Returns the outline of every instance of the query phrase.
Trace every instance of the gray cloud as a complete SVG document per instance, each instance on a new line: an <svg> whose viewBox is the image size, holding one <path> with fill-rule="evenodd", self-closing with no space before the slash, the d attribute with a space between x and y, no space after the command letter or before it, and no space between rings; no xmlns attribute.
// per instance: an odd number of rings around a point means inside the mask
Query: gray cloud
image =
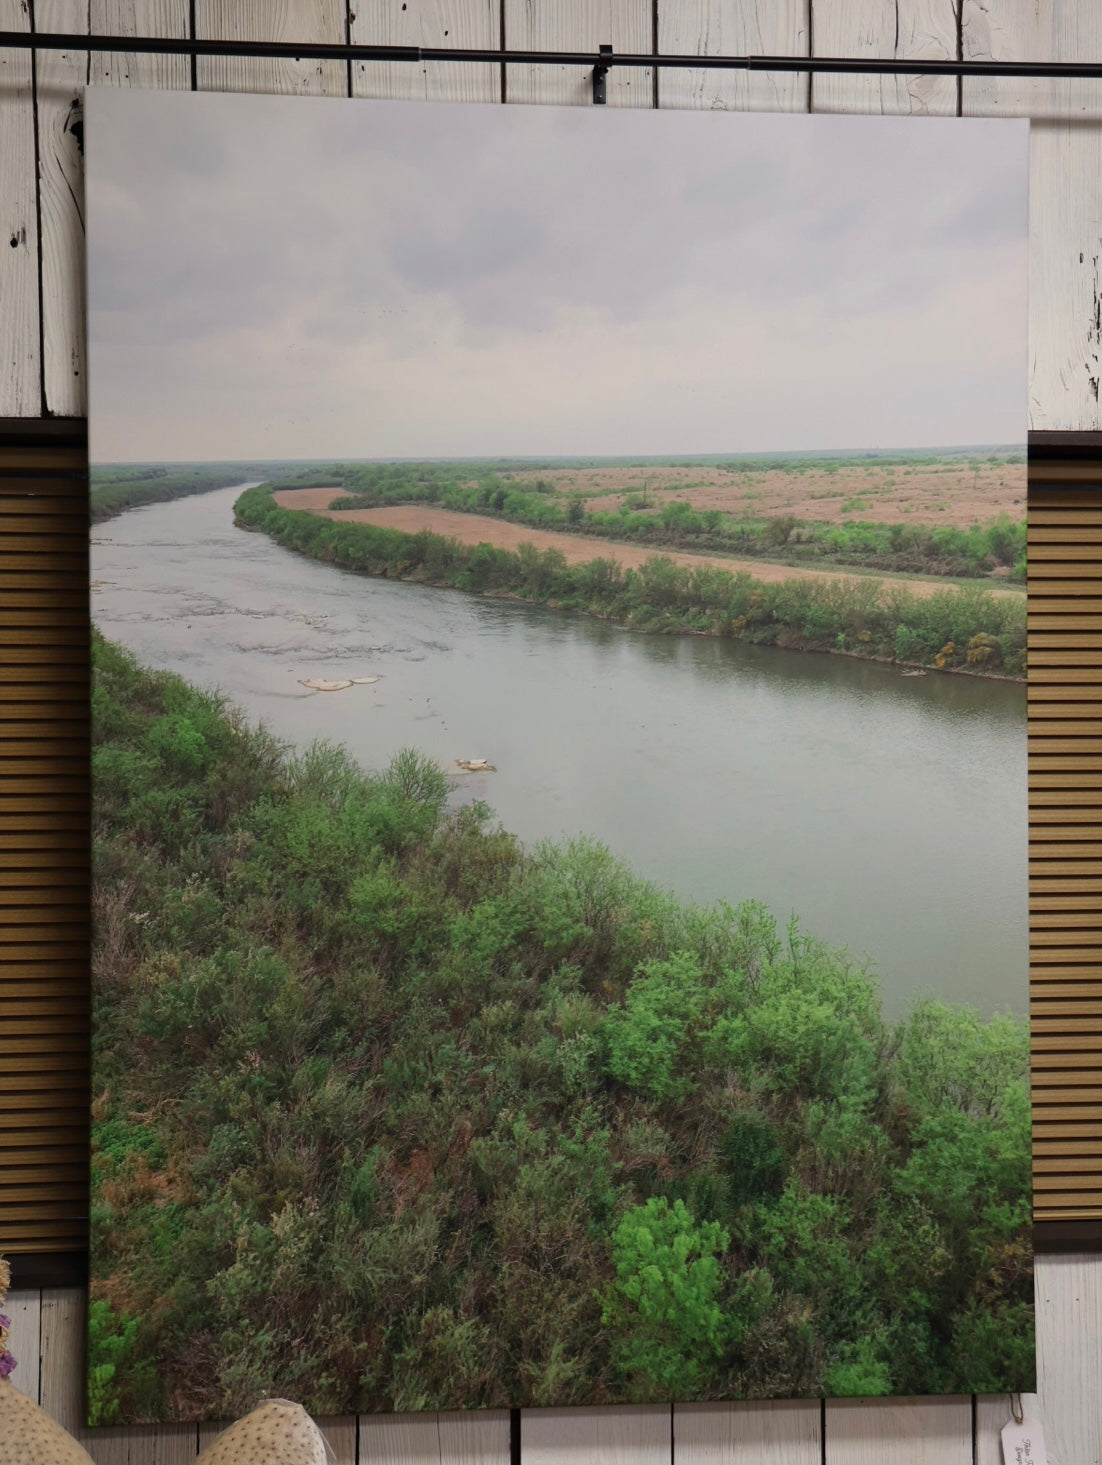
<svg viewBox="0 0 1102 1465"><path fill-rule="evenodd" d="M248 455L333 456L712 451L1022 439L1025 429L1026 125L1015 122L464 106L90 90L88 112L89 321L92 448L98 460Z"/></svg>

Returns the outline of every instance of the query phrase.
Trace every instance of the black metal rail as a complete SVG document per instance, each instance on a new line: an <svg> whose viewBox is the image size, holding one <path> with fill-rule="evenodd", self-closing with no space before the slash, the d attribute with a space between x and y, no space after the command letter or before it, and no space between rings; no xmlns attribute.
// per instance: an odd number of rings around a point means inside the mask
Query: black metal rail
<svg viewBox="0 0 1102 1465"><path fill-rule="evenodd" d="M597 52L452 48L330 43L107 36L91 33L53 33L0 31L0 48L40 51L94 51L116 53L302 60L477 63L579 66L601 70L616 66L693 69L885 75L940 75L954 77L1014 77L1047 79L1102 78L1102 61L1064 62L938 60L748 55L687 55L616 53L603 47Z"/></svg>

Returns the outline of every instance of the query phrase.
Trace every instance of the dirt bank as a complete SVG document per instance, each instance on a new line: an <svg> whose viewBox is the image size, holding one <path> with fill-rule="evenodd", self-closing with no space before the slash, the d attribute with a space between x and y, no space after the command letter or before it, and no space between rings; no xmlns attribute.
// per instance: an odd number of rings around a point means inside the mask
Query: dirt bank
<svg viewBox="0 0 1102 1465"><path fill-rule="evenodd" d="M369 509L332 511L327 506L343 492L330 487L278 490L273 499L283 508L318 514L338 522L368 523L409 533L427 531L472 546L483 542L512 552L525 542L541 550L558 549L570 565L600 558L614 561L626 568L638 568L658 554L686 567L705 565L736 573L743 570L761 582L778 582L793 578L838 580L868 578L851 571L831 571L781 565L762 560L692 554L532 528L485 516L461 513L423 504L396 505ZM944 580L881 576L918 594L929 594L952 586ZM993 595L1016 594L1014 590L988 585Z"/></svg>

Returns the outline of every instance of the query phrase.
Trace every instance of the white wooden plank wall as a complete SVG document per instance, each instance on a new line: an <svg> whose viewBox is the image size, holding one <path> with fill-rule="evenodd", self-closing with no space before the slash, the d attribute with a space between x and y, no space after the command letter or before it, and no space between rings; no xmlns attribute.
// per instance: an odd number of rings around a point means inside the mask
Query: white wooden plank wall
<svg viewBox="0 0 1102 1465"><path fill-rule="evenodd" d="M1102 5L1084 0L404 0L86 0L0 0L0 29L186 37L193 18L197 37L374 42L431 46L591 49L606 41L623 51L947 58L1102 59ZM82 92L87 79L110 85L475 101L589 104L588 71L562 67L199 59L73 52L37 56L0 48L0 417L84 414ZM1099 430L1099 272L1102 259L1102 84L913 78L852 78L778 74L613 68L608 83L609 105L849 112L1034 116L1031 175L1031 428ZM524 1465L792 1465L997 1465L1006 1400L926 1400L573 1411L527 1411L521 1420ZM1039 1397L1025 1404L1044 1421L1052 1465L1098 1465L1102 1460L1102 1257L1038 1258ZM509 1419L504 1413L324 1421L337 1465L380 1459L399 1465L505 1465L510 1455ZM20 1361L15 1381L69 1428L80 1433L83 1297L79 1291L12 1293L13 1349ZM184 1465L213 1431L179 1426L81 1433L100 1465Z"/></svg>
<svg viewBox="0 0 1102 1465"><path fill-rule="evenodd" d="M352 41L437 46L592 49L603 41L629 52L847 54L887 58L1081 59L1102 57L1102 5L1084 0L435 0L52 0L0 0L3 29L183 36L193 21L198 38ZM86 404L83 289L82 88L89 76L107 84L176 87L198 88L407 98L589 104L588 70L549 66L358 63L201 58L193 68L187 59L41 52L35 60L37 111L29 56L0 50L0 239L16 240L0 257L0 416L83 415ZM609 105L784 110L1032 116L1030 424L1035 430L1101 428L1098 310L1102 248L1102 128L1096 126L1102 98L1099 83L915 77L857 77L677 70L655 76L651 68L613 68L608 83Z"/></svg>

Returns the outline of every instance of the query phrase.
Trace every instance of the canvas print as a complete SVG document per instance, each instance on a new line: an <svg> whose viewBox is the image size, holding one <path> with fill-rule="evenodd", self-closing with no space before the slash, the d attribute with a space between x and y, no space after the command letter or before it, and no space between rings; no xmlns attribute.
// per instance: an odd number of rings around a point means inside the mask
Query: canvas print
<svg viewBox="0 0 1102 1465"><path fill-rule="evenodd" d="M321 1413L1005 1391L1033 1385L1026 909L1025 709L1026 123L411 104L107 91L88 95L88 177L94 764L95 1027L88 1406L94 1424L235 1417L272 1393Z"/></svg>

